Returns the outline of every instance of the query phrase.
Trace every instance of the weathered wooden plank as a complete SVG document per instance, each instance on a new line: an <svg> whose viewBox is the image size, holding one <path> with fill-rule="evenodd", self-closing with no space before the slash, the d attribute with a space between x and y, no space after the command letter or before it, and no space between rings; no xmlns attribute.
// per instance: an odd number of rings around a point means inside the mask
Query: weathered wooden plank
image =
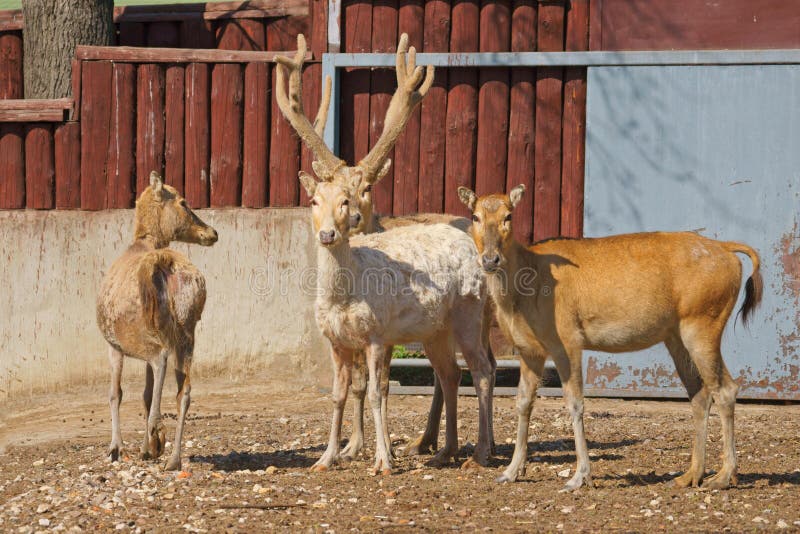
<svg viewBox="0 0 800 534"><path fill-rule="evenodd" d="M214 66L212 72L211 101L211 153L210 176L210 206L216 207L239 206L241 197L242 159L243 88L242 66L233 64L220 64Z"/></svg>
<svg viewBox="0 0 800 534"><path fill-rule="evenodd" d="M112 63L108 61L89 61L82 66L81 127L81 209L100 210L106 207L107 174L106 161L109 147L112 118Z"/></svg>
<svg viewBox="0 0 800 534"><path fill-rule="evenodd" d="M54 137L55 187L55 208L60 209L80 209L80 179L81 165L80 156L81 152L80 139L81 125L77 122L67 122L56 126Z"/></svg>
<svg viewBox="0 0 800 534"><path fill-rule="evenodd" d="M0 12L0 31L15 31L22 30L24 20L23 13L21 9L15 10L5 10Z"/></svg>
<svg viewBox="0 0 800 534"><path fill-rule="evenodd" d="M165 124L165 181L174 187L183 195L185 191L184 184L184 162L185 144L184 140L185 116L185 67L177 65L167 67L166 73Z"/></svg>
<svg viewBox="0 0 800 534"><path fill-rule="evenodd" d="M242 192L242 207L259 208L267 206L268 184L267 180L270 130L270 66L263 63L250 63L245 66L244 93L244 134Z"/></svg>
<svg viewBox="0 0 800 534"><path fill-rule="evenodd" d="M65 112L61 109L46 109L42 110L22 109L6 109L0 111L0 122L62 122L65 118Z"/></svg>
<svg viewBox="0 0 800 534"><path fill-rule="evenodd" d="M73 98L61 98L57 99L0 99L0 110L55 110L63 112L72 108L73 102Z"/></svg>
<svg viewBox="0 0 800 534"><path fill-rule="evenodd" d="M5 99L19 99L23 98L23 48L22 33L17 31L11 31L7 32L0 32L0 65L0 98Z"/></svg>
<svg viewBox="0 0 800 534"><path fill-rule="evenodd" d="M598 51L602 49L602 12L604 0L595 0L589 4L590 13L589 16L590 20L589 43L589 50Z"/></svg>
<svg viewBox="0 0 800 534"><path fill-rule="evenodd" d="M519 68L511 70L509 134L508 139L508 159L506 181L506 192L523 183L527 188L527 193L515 209L514 222L514 232L517 239L524 243L531 243L533 236L534 168L534 145L535 93L536 75L534 69ZM516 0L513 5L511 39L511 51L535 51L536 47L537 0Z"/></svg>
<svg viewBox="0 0 800 534"><path fill-rule="evenodd" d="M371 81L369 111L370 115L369 124L369 146L371 150L378 141L383 130L385 116L388 106L396 87L396 77L393 70L383 69L375 69L371 74ZM398 18L397 0L383 0L373 3L372 16L372 22L373 30L371 38L373 52L382 53L396 53ZM373 200L375 208L378 213L391 214L393 206L394 164L387 174L374 186ZM387 156L394 160L394 149Z"/></svg>
<svg viewBox="0 0 800 534"><path fill-rule="evenodd" d="M341 90L340 151L341 157L352 166L369 152L369 127L370 73L364 69L345 69L341 82ZM343 1L344 51L353 53L370 52L371 48L372 14L372 3L356 0Z"/></svg>
<svg viewBox="0 0 800 534"><path fill-rule="evenodd" d="M179 26L177 22L167 21L151 22L147 27L146 38L147 47L175 48L179 46L180 40Z"/></svg>
<svg viewBox="0 0 800 534"><path fill-rule="evenodd" d="M540 68L537 72L535 136L535 176L533 236L535 240L558 236L560 231L561 156L561 132L563 68ZM558 2L540 4L538 13L537 42L539 51L554 51L563 50L564 36L564 5Z"/></svg>
<svg viewBox="0 0 800 534"><path fill-rule="evenodd" d="M185 102L186 106L185 131L185 175L184 179L185 197L191 206L197 208L204 208L209 206L209 173L210 151L210 84L209 65L200 63L192 63L186 66L185 81Z"/></svg>
<svg viewBox="0 0 800 534"><path fill-rule="evenodd" d="M258 61L263 62L274 62L274 57L280 55L291 56L295 50L281 51L251 51L161 48L119 47L102 47L79 45L76 49L76 57L83 60L112 60L118 62L151 63L183 63L187 62L228 63L242 63ZM312 59L311 53L306 54L306 59Z"/></svg>
<svg viewBox="0 0 800 534"><path fill-rule="evenodd" d="M233 19L220 22L217 28L217 48L222 49L246 51L264 51L266 48L266 34L264 22L261 20L247 19Z"/></svg>
<svg viewBox="0 0 800 534"><path fill-rule="evenodd" d="M17 209L25 207L25 171L24 148L24 127L20 124L0 124L0 209Z"/></svg>
<svg viewBox="0 0 800 534"><path fill-rule="evenodd" d="M459 201L457 191L459 186L475 188L475 171L477 142L478 84L478 69L457 68L448 70L449 87L447 101L446 135L445 194L444 209L446 213L469 216L468 209ZM480 10L478 0L454 2L452 13L452 26L450 42L450 51L454 53L479 52L479 30Z"/></svg>
<svg viewBox="0 0 800 534"><path fill-rule="evenodd" d="M180 24L180 45L183 48L200 49L213 49L216 45L216 41L214 25L213 21L198 20L192 21L185 21Z"/></svg>
<svg viewBox="0 0 800 534"><path fill-rule="evenodd" d="M157 64L140 64L137 70L137 111L136 176L136 197L140 195L149 184L149 173L154 170L164 175L164 167L165 125L164 119L165 73L163 67Z"/></svg>
<svg viewBox="0 0 800 534"><path fill-rule="evenodd" d="M421 104L419 192L418 208L420 212L441 212L444 207L444 155L446 140L446 115L448 74L445 69L439 69L436 73L435 81L428 94ZM449 1L432 0L425 3L423 45L424 52L447 52L449 47L451 14Z"/></svg>
<svg viewBox="0 0 800 534"><path fill-rule="evenodd" d="M394 173L393 214L398 215L409 214L417 212L419 184L419 146L421 115L421 109L419 105L407 122L405 129L398 139L394 151ZM424 2L420 0L404 1L400 5L398 17L399 25L398 34L407 33L409 37L409 45L421 51L424 43Z"/></svg>
<svg viewBox="0 0 800 534"><path fill-rule="evenodd" d="M494 193L505 189L508 151L507 147L509 108L509 69L480 69L479 77L478 125L475 192L479 195ZM511 9L510 2L483 1L481 5L480 20L480 52L508 51L510 47L511 21Z"/></svg>
<svg viewBox="0 0 800 534"><path fill-rule="evenodd" d="M140 22L131 22L121 21L119 24L119 45L127 47L144 47L147 42L147 24Z"/></svg>
<svg viewBox="0 0 800 534"><path fill-rule="evenodd" d="M71 63L71 77L72 75L71 85L73 104L69 119L73 121L78 121L80 118L80 104L81 84L82 74L81 76L82 61L74 58Z"/></svg>
<svg viewBox="0 0 800 534"><path fill-rule="evenodd" d="M174 4L131 6L124 6L116 7L114 11L114 19L116 23L129 22L175 21L203 19L262 18L308 15L309 10L307 0L260 0L262 1L228 2L216 2L185 4Z"/></svg>
<svg viewBox="0 0 800 534"><path fill-rule="evenodd" d="M55 204L55 193L54 188L55 177L54 146L52 125L41 123L32 123L25 126L25 184L26 192L25 197L27 209L52 209Z"/></svg>
<svg viewBox="0 0 800 534"><path fill-rule="evenodd" d="M132 64L122 64L114 63L112 74L111 109L111 126L107 157L107 186L105 203L107 208L130 208L134 205L136 194L135 176L136 166L136 79L136 67Z"/></svg>

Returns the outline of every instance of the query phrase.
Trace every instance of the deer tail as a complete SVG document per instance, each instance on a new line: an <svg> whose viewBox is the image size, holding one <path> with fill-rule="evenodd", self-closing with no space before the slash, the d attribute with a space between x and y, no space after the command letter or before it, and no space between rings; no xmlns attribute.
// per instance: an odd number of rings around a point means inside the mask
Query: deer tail
<svg viewBox="0 0 800 534"><path fill-rule="evenodd" d="M746 254L751 260L753 267L753 271L751 275L747 280L745 284L745 296L744 301L740 309L737 313L737 317L741 315L743 325L747 325L753 311L757 308L761 301L763 294L763 280L760 271L760 260L756 251L752 248L744 244L736 242L723 242L726 249L734 253L739 253Z"/></svg>

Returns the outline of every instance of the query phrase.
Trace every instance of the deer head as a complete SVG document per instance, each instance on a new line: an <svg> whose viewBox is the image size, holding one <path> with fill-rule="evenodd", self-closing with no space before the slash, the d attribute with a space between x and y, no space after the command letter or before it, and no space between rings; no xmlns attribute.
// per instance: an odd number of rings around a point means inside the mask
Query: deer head
<svg viewBox="0 0 800 534"><path fill-rule="evenodd" d="M136 202L135 219L135 239L152 238L157 248L165 248L172 240L209 246L214 244L218 239L217 231L209 226L198 217L188 206L185 199L171 186L164 184L162 177L155 171L151 171L150 176L150 184L143 192Z"/></svg>
<svg viewBox="0 0 800 534"><path fill-rule="evenodd" d="M473 191L465 187L459 187L458 192L459 198L472 212L471 234L476 244L480 264L487 273L493 273L504 267L507 261L508 252L514 241L512 229L512 212L522 198L525 190L525 185L518 185L510 191L509 195L499 194L488 195L478 198Z"/></svg>
<svg viewBox="0 0 800 534"><path fill-rule="evenodd" d="M372 186L386 175L392 162L388 156L414 109L425 96L433 83L434 67L430 65L425 69L416 66L416 52L413 46L409 50L407 33L401 36L396 55L396 74L398 85L388 107L381 136L370 152L354 166L349 166L331 152L322 139L330 99L331 81L327 77L325 91L316 119L312 125L304 113L302 103L302 66L306 51L306 42L303 34L297 36L298 50L294 58L277 57L276 82L276 100L283 114L314 155L312 169L319 179L325 182L334 182L344 189L350 198L350 212L354 222L351 226L351 233L363 232L372 219ZM288 95L285 81L288 76ZM312 179L311 175L300 173Z"/></svg>
<svg viewBox="0 0 800 534"><path fill-rule="evenodd" d="M318 182L307 174L300 179L310 199L313 229L320 244L326 247L332 247L346 240L350 232L351 217L350 208L350 198L348 192L336 183L330 182Z"/></svg>

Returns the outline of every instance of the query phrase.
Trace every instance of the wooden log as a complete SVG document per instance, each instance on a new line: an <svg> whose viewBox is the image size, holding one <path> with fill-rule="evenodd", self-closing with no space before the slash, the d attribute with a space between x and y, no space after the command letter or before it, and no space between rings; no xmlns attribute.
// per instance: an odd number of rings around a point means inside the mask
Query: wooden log
<svg viewBox="0 0 800 534"><path fill-rule="evenodd" d="M210 86L209 65L200 63L193 63L186 66L185 81L185 101L186 105L185 130L185 171L184 184L186 201L194 208L205 208L209 206L209 182L210 142Z"/></svg>
<svg viewBox="0 0 800 534"><path fill-rule="evenodd" d="M272 99L271 118L271 129L269 167L269 206L297 206L299 202L299 189L298 174L300 166L300 142L292 127L284 118L277 106L276 99ZM296 33L305 33L308 28L308 18L292 17L271 21L267 28L267 50L286 49L296 48ZM273 75L272 82L274 86L275 80Z"/></svg>
<svg viewBox="0 0 800 534"><path fill-rule="evenodd" d="M175 48L179 46L180 40L179 28L178 23L169 21L161 21L149 24L147 28L146 41L148 47L158 47Z"/></svg>
<svg viewBox="0 0 800 534"><path fill-rule="evenodd" d="M563 69L559 67L538 68L536 91L535 149L535 179L533 236L535 241L559 235L560 229L561 157L561 132ZM540 4L538 13L537 42L539 51L557 51L563 49L564 35L564 3L554 2Z"/></svg>
<svg viewBox="0 0 800 534"><path fill-rule="evenodd" d="M54 110L63 112L71 109L74 102L72 98L59 98L57 99L4 99L0 100L0 110Z"/></svg>
<svg viewBox="0 0 800 534"><path fill-rule="evenodd" d="M133 208L136 195L136 146L136 67L132 64L114 63L112 73L111 110L111 123L110 130L113 134L109 140L107 157L107 187L105 204L107 208Z"/></svg>
<svg viewBox="0 0 800 534"><path fill-rule="evenodd" d="M72 92L71 95L73 102L72 110L70 114L69 120L76 121L80 120L80 105L81 83L82 73L81 75L82 61L74 58L71 63L71 73L72 79L71 88Z"/></svg>
<svg viewBox="0 0 800 534"><path fill-rule="evenodd" d="M268 184L267 180L270 130L270 101L269 97L270 81L270 69L268 65L263 63L248 63L245 68L244 91L244 136L242 190L242 207L261 208L267 206L267 200Z"/></svg>
<svg viewBox="0 0 800 534"><path fill-rule="evenodd" d="M396 76L394 70L384 69L375 69L371 74L371 81L369 111L370 115L369 126L369 148L372 149L378 141L383 130L385 116L389 103L396 88ZM384 0L374 3L372 11L372 51L378 53L396 53L398 17L397 0ZM377 213L388 214L392 213L393 203L394 165L387 173L374 187L373 200ZM390 150L388 158L394 160L394 150Z"/></svg>
<svg viewBox="0 0 800 534"><path fill-rule="evenodd" d="M247 19L233 19L231 20L221 21L217 29L217 48L222 49L248 51L264 51L266 48L266 39L265 26L263 20Z"/></svg>
<svg viewBox="0 0 800 534"><path fill-rule="evenodd" d="M25 207L25 171L24 148L24 127L20 124L9 123L0 125L0 209L17 209Z"/></svg>
<svg viewBox="0 0 800 534"><path fill-rule="evenodd" d="M55 209L80 209L80 179L81 165L80 156L81 152L80 139L81 125L77 122L66 122L55 127L54 140L55 188Z"/></svg>
<svg viewBox="0 0 800 534"><path fill-rule="evenodd" d="M508 168L506 178L506 192L522 183L528 188L520 203L515 207L514 224L515 237L523 243L530 243L533 238L533 209L535 186L534 180L535 102L535 93L536 75L534 69L519 68L511 70L509 135L508 139ZM516 0L513 6L512 18L511 47L512 51L536 51L536 38L537 0Z"/></svg>
<svg viewBox="0 0 800 534"><path fill-rule="evenodd" d="M455 68L448 71L448 86L446 128L445 199L444 209L446 213L469 216L469 210L460 202L457 192L459 186L464 186L474 189L477 142L478 84L478 69ZM475 0L457 2L453 4L450 49L451 53L467 53L479 51L479 2Z"/></svg>
<svg viewBox="0 0 800 534"><path fill-rule="evenodd" d="M166 73L165 126L165 181L177 189L182 196L185 192L184 183L184 157L185 145L184 141L185 113L184 95L185 91L185 67L177 65L167 67Z"/></svg>
<svg viewBox="0 0 800 534"><path fill-rule="evenodd" d="M507 147L509 110L509 69L480 69L479 76L478 128L477 139L476 178L475 191L479 196L504 190L506 179L508 151ZM480 52L507 51L510 47L511 14L509 2L482 1L481 5L480 20Z"/></svg>
<svg viewBox="0 0 800 534"><path fill-rule="evenodd" d="M18 31L23 29L23 13L21 9L15 10L6 10L0 11L0 31Z"/></svg>
<svg viewBox="0 0 800 534"><path fill-rule="evenodd" d="M602 50L602 8L603 0L592 2L589 3L589 23L590 27L589 32L589 50L596 51Z"/></svg>
<svg viewBox="0 0 800 534"><path fill-rule="evenodd" d="M418 208L420 212L442 212L444 205L444 173L446 134L446 115L448 74L446 69L439 69L436 73L435 81L421 105L419 193ZM424 52L447 52L449 47L451 14L449 2L438 0L432 0L425 3L423 44Z"/></svg>
<svg viewBox="0 0 800 534"><path fill-rule="evenodd" d="M240 65L232 64L218 64L213 67L211 93L211 130L210 203L211 207L239 206L241 198L242 158L243 88L242 69Z"/></svg>
<svg viewBox="0 0 800 534"><path fill-rule="evenodd" d="M149 176L152 170L164 175L164 165L165 127L164 117L165 91L165 73L163 67L157 64L140 64L137 70L137 120L136 167L136 197L140 195L149 184Z"/></svg>
<svg viewBox="0 0 800 534"><path fill-rule="evenodd" d="M394 173L393 214L398 215L417 213L419 184L419 160L420 156L419 145L421 117L421 107L418 106L407 122L405 129L398 139L394 151ZM420 0L404 1L400 5L398 17L399 21L399 27L398 34L407 33L409 37L409 45L414 47L418 50L423 50L424 40L424 2Z"/></svg>
<svg viewBox="0 0 800 534"><path fill-rule="evenodd" d="M180 45L183 48L200 49L213 49L216 45L215 31L213 22L204 20L194 20L192 21L185 21L180 24Z"/></svg>
<svg viewBox="0 0 800 534"><path fill-rule="evenodd" d="M119 21L119 45L127 47L144 47L147 42L147 24L140 22L133 22Z"/></svg>
<svg viewBox="0 0 800 534"><path fill-rule="evenodd" d="M112 63L108 61L89 61L82 66L81 125L81 209L98 210L106 208L107 175L106 160L109 148L110 136L110 128L112 121Z"/></svg>
<svg viewBox="0 0 800 534"><path fill-rule="evenodd" d="M340 151L340 157L350 165L354 165L368 153L369 145L369 128L370 72L365 69L345 69L341 81L341 90ZM371 51L372 3L357 0L345 0L342 7L344 23L344 52L358 53Z"/></svg>
<svg viewBox="0 0 800 534"><path fill-rule="evenodd" d="M22 33L18 31L10 31L8 32L0 32L0 65L0 99L23 99L23 48Z"/></svg>
<svg viewBox="0 0 800 534"><path fill-rule="evenodd" d="M23 109L7 109L5 110L0 110L0 122L62 122L65 118L65 114L64 110L58 109L45 109L41 110Z"/></svg>
<svg viewBox="0 0 800 534"><path fill-rule="evenodd" d="M76 58L83 60L110 60L118 62L149 63L178 63L195 62L218 63L242 63L258 61L263 62L274 62L274 58L279 55L292 56L295 50L281 51L277 50L269 51L206 50L200 49L160 48L120 47L103 47L80 45L76 49ZM306 56L307 61L313 58L310 51Z"/></svg>
<svg viewBox="0 0 800 534"><path fill-rule="evenodd" d="M55 172L53 130L51 125L43 123L33 123L25 125L25 197L27 209L52 209L55 204Z"/></svg>

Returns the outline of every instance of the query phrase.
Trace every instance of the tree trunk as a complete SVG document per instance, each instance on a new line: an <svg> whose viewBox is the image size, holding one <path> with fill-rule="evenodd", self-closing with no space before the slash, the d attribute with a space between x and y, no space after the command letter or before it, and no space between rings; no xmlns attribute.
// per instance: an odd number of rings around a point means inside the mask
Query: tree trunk
<svg viewBox="0 0 800 534"><path fill-rule="evenodd" d="M24 26L23 32L24 50L24 98L59 98L71 96L71 64L77 44L95 45L113 45L115 40L115 30L113 22L113 0L25 0L23 4Z"/></svg>

